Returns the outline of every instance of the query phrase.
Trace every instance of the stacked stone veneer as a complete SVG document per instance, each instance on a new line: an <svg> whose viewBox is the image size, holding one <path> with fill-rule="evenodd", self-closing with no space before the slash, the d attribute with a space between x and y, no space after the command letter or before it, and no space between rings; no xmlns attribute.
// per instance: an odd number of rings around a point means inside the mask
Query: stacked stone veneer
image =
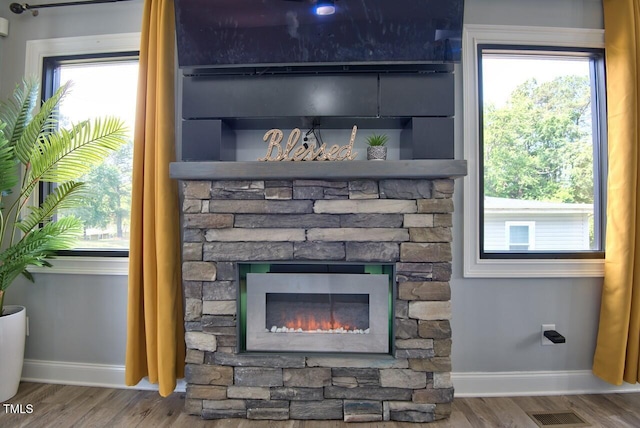
<svg viewBox="0 0 640 428"><path fill-rule="evenodd" d="M445 418L450 414L453 389L450 377L451 363L450 299L452 202L453 179L435 180L326 181L306 180L282 181L185 181L181 183L183 195L183 283L186 302L187 390L186 411L206 419L229 418L269 419L341 419L358 422L386 420L424 422ZM394 356L309 355L237 354L237 263L261 261L308 261L391 262L396 266L395 347Z"/></svg>

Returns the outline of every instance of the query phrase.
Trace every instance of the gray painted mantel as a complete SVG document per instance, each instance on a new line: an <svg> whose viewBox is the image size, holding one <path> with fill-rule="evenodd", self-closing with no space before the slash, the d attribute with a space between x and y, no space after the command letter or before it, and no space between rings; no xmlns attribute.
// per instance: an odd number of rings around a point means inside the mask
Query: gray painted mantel
<svg viewBox="0 0 640 428"><path fill-rule="evenodd" d="M419 179L458 178L467 175L467 160L435 160L410 160L362 161L270 162L175 162L170 165L170 173L172 178L183 180L246 180L327 179L345 180L356 179Z"/></svg>

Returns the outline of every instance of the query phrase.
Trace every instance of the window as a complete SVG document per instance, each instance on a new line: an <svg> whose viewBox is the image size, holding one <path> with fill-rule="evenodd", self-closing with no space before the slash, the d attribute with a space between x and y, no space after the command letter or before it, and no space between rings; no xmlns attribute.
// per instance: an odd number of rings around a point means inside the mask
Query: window
<svg viewBox="0 0 640 428"><path fill-rule="evenodd" d="M505 231L506 235L505 246L509 251L526 251L535 249L535 222L517 222L507 221L505 224Z"/></svg>
<svg viewBox="0 0 640 428"><path fill-rule="evenodd" d="M529 258L552 257L557 258L602 257L603 208L598 186L602 160L601 149L604 145L597 125L604 107L603 98L596 88L601 79L603 56L601 51L592 50L507 47L500 45L480 45L478 49L479 89L480 210L481 258ZM491 248L493 224L497 217L508 222L519 220L540 221L540 238L535 248L530 245L508 245L502 248ZM590 231L588 240L583 239L585 230Z"/></svg>
<svg viewBox="0 0 640 428"><path fill-rule="evenodd" d="M29 76L39 76L44 81L43 66L45 62L45 58L82 57L88 58L92 56L97 57L115 58L125 53L137 52L140 45L140 33L120 33L116 34L95 35L35 40L30 40L26 42L25 63L25 74ZM92 250L88 255L77 255L84 253L75 252L73 256L59 256L52 260L53 268L43 268L31 267L30 271L36 273L44 272L49 273L95 275L128 275L128 264L127 251L123 250L110 251ZM122 257L110 257L117 254Z"/></svg>
<svg viewBox="0 0 640 428"><path fill-rule="evenodd" d="M606 122L604 80L604 58L600 31L542 29L477 26L465 30L465 156L469 163L469 174L465 181L465 235L474 237L465 241L465 275L494 277L577 276L600 275L602 270L606 165Z"/></svg>
<svg viewBox="0 0 640 428"><path fill-rule="evenodd" d="M79 180L84 181L88 192L88 202L84 207L71 210L61 210L57 217L72 215L81 219L85 226L83 238L74 250L60 253L69 255L108 256L127 256L129 245L129 225L131 194L133 143L138 70L138 59L137 52L56 57L45 58L43 62L43 98L50 96L62 85L71 80L73 88L60 105L60 127L68 127L86 118L117 116L126 121L129 132L129 143L108 157L103 164L97 166ZM49 186L43 185L40 194L41 199L56 186L49 182Z"/></svg>

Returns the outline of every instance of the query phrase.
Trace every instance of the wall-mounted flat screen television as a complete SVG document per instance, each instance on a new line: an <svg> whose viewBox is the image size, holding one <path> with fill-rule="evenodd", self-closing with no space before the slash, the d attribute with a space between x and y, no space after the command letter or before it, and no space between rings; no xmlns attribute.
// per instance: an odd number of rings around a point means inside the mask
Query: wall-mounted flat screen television
<svg viewBox="0 0 640 428"><path fill-rule="evenodd" d="M328 9L318 11L321 0L175 0L177 41L179 65L184 68L301 65L442 63L459 61L463 18L463 0L334 0Z"/></svg>

